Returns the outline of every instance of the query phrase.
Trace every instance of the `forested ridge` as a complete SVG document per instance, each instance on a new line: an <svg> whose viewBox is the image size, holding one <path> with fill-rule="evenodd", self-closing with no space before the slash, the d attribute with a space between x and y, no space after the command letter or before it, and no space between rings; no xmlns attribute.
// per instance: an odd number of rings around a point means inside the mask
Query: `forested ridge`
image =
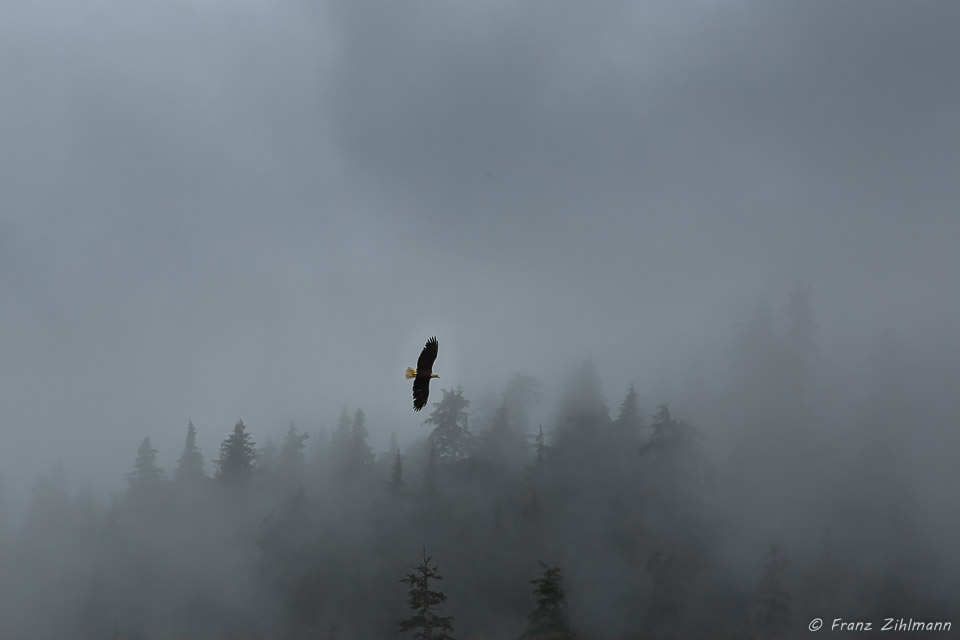
<svg viewBox="0 0 960 640"><path fill-rule="evenodd" d="M175 468L164 469L148 436L131 456L125 489L105 502L55 470L35 480L24 522L4 527L0 547L0 638L413 638L426 624L435 638L650 638L683 637L769 638L801 636L811 618L949 620L957 614L956 556L926 529L900 449L906 428L927 429L898 372L900 360L888 341L878 345L858 399L840 401L820 372L830 355L819 353L811 290L797 286L780 307L763 302L733 332L725 395L691 400L699 420L688 420L668 404L644 404L647 392L625 381L626 392L611 405L602 392L602 371L589 359L570 371L551 421L541 425L530 418L542 395L541 381L525 374L509 376L485 424L472 419L468 389L434 387L422 437L372 443L364 408L342 408L331 430L289 424L281 441L258 442L242 419L230 427L188 424ZM224 430L219 452L200 451L197 428ZM710 439L729 438L724 455L711 455Z"/></svg>

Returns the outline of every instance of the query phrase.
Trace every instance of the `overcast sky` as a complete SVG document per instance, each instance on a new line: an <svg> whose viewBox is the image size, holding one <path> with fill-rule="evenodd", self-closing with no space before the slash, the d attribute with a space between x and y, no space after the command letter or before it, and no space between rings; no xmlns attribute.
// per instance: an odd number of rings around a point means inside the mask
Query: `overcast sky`
<svg viewBox="0 0 960 640"><path fill-rule="evenodd" d="M84 2L5 2L0 10L0 475L19 492L63 456L73 481L92 480L102 493L118 487L143 436L150 435L171 472L190 419L196 424L208 460L239 417L259 436L295 419L307 429L333 424L342 405L366 409L378 452L391 428L408 440L425 432L402 374L430 335L440 337L439 388L462 384L468 399L499 390L513 371L538 375L550 389L571 362L592 355L614 407L631 381L648 386L705 345L722 345L762 293L778 304L797 281L812 285L825 343L889 330L956 337L960 314L960 4L953 2L336 2Z"/></svg>

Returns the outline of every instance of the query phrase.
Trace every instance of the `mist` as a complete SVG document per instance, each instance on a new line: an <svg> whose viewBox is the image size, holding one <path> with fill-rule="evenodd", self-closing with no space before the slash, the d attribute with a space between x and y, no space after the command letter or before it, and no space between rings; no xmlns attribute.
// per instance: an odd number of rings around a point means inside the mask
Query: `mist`
<svg viewBox="0 0 960 640"><path fill-rule="evenodd" d="M530 628L541 561L561 571L572 635L611 638L800 636L812 619L882 622L886 617L960 623L960 464L960 331L960 79L960 7L946 2L549 4L145 2L129 6L86 0L65 5L6 3L0 17L0 638L350 638L392 636L409 613L404 579L427 553L438 567L455 638L544 637ZM434 334L440 345L428 407L416 414L404 372Z"/></svg>

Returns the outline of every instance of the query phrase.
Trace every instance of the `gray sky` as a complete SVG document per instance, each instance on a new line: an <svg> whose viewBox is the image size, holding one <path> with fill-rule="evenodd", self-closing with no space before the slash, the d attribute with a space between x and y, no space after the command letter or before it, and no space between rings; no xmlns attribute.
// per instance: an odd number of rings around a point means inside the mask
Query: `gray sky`
<svg viewBox="0 0 960 640"><path fill-rule="evenodd" d="M618 404L631 380L649 386L700 348L721 346L761 293L780 301L790 285L803 281L813 286L825 344L841 344L888 329L957 338L960 217L960 4L950 2L416 3L86 2L3 4L0 17L0 474L19 491L63 455L74 479L92 478L102 492L115 488L144 435L150 435L171 471L190 418L197 425L207 458L241 416L259 436L295 419L307 429L334 422L342 405L366 409L379 451L392 428L408 439L423 432L402 373L431 334L440 338L440 387L463 384L468 398L495 391L514 370L540 376L550 388L571 361L593 355L612 406Z"/></svg>

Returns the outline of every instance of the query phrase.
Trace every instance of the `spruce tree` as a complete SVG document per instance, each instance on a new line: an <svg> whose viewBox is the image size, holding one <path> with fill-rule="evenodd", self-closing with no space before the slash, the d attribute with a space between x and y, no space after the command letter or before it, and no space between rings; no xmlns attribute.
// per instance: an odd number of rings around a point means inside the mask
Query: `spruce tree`
<svg viewBox="0 0 960 640"><path fill-rule="evenodd" d="M414 572L399 581L409 585L408 602L411 614L407 619L398 622L400 634L409 631L414 631L414 637L423 640L454 640L450 634L453 630L452 621L454 617L438 615L442 606L448 599L442 592L431 589L431 582L444 580L437 572L439 567L430 565L431 557L427 556L424 548L421 553L421 563L414 568Z"/></svg>
<svg viewBox="0 0 960 640"><path fill-rule="evenodd" d="M182 454L178 460L178 464L173 478L178 482L194 482L199 481L205 478L204 467L204 463L201 451L196 443L197 430L190 420L188 423L187 434Z"/></svg>
<svg viewBox="0 0 960 640"><path fill-rule="evenodd" d="M153 448L149 437L146 437L138 448L133 470L127 474L127 480L129 484L128 495L141 496L154 495L164 478L164 470L156 465L157 450Z"/></svg>
<svg viewBox="0 0 960 640"><path fill-rule="evenodd" d="M658 412L652 416L653 420L651 427L652 432L647 440L640 449L643 454L677 455L694 450L699 439L699 435L696 430L682 420L677 420L671 415L668 405L664 404L658 406Z"/></svg>
<svg viewBox="0 0 960 640"><path fill-rule="evenodd" d="M641 417L638 405L638 395L633 384L631 383L629 390L620 408L618 417L614 420L613 425L615 432L622 437L630 439L636 437L643 423L643 418Z"/></svg>
<svg viewBox="0 0 960 640"><path fill-rule="evenodd" d="M434 424L435 426L429 438L435 450L438 461L443 462L451 462L465 459L469 455L471 447L471 439L468 427L468 414L466 410L471 402L464 398L462 386L455 390L443 390L443 396L440 402L435 404L435 408L423 424Z"/></svg>
<svg viewBox="0 0 960 640"><path fill-rule="evenodd" d="M521 638L535 640L552 640L571 639L577 637L571 626L564 592L562 584L562 574L559 567L551 567L540 561L543 572L542 576L530 582L535 586L533 593L537 602L535 610L528 616L527 628Z"/></svg>
<svg viewBox="0 0 960 640"><path fill-rule="evenodd" d="M228 483L237 484L246 482L253 476L257 454L255 446L241 419L235 426L231 435L226 438L220 445L221 456L216 462L218 468L216 478Z"/></svg>

